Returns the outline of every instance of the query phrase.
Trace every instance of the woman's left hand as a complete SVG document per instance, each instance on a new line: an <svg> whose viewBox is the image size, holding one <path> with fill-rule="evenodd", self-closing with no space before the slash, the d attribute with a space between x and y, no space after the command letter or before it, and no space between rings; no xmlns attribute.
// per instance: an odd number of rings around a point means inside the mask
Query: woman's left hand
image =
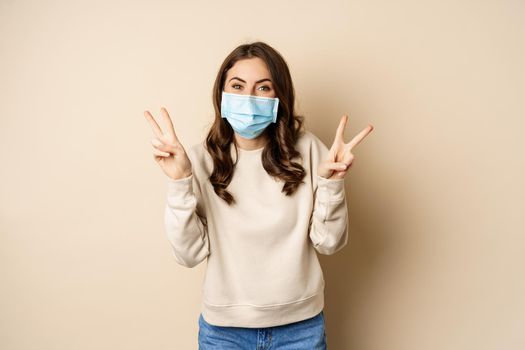
<svg viewBox="0 0 525 350"><path fill-rule="evenodd" d="M344 134L344 130L348 119L348 115L343 115L338 126L334 140L330 150L328 159L320 163L318 170L318 175L328 179L340 179L344 177L352 164L354 157L351 151L358 144L375 128L370 124L357 135L348 143L345 143L343 138Z"/></svg>

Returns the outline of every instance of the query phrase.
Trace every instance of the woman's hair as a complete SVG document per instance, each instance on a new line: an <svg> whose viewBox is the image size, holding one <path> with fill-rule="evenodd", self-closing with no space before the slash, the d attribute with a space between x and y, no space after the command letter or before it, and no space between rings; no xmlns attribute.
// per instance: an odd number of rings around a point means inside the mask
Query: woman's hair
<svg viewBox="0 0 525 350"><path fill-rule="evenodd" d="M275 178L281 179L284 183L282 190L287 196L293 194L301 183L307 173L301 164L292 161L293 157L302 156L294 147L303 126L304 116L295 115L294 106L295 94L289 69L281 54L264 42L255 42L238 46L226 57L217 74L213 89L213 102L215 113L215 119L206 138L206 147L213 161L213 170L209 179L214 188L215 193L230 205L235 202L234 197L226 189L233 177L234 164L230 150L233 141L238 160L238 151L234 136L234 131L226 118L221 118L221 99L227 72L237 61L248 58L257 57L265 62L270 73L276 95L279 99L278 113L276 123L272 123L263 131L267 133L268 141L262 152L262 164L267 173Z"/></svg>

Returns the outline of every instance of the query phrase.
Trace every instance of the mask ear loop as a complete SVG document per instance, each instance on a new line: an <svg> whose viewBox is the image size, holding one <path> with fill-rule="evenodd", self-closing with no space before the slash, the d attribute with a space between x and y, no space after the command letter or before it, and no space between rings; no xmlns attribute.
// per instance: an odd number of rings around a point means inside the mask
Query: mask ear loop
<svg viewBox="0 0 525 350"><path fill-rule="evenodd" d="M277 121L277 117L279 101L279 98L276 97L272 112L274 117L273 120L274 123L278 122Z"/></svg>

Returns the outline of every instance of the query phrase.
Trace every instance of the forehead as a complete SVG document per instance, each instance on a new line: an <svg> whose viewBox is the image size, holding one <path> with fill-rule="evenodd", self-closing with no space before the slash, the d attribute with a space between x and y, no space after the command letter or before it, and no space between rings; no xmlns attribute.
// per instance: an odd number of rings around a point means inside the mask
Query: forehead
<svg viewBox="0 0 525 350"><path fill-rule="evenodd" d="M265 78L271 79L271 75L268 69L266 64L263 60L258 57L251 58L238 60L228 71L226 77L226 81L235 76L247 81L247 82L259 80Z"/></svg>

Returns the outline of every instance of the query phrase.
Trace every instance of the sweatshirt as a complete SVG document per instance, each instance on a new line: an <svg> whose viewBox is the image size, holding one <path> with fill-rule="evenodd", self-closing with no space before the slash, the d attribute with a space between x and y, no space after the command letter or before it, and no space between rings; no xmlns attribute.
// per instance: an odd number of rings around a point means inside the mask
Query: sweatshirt
<svg viewBox="0 0 525 350"><path fill-rule="evenodd" d="M231 207L215 193L209 178L213 169L213 163L203 141L191 146L186 152L192 164L192 175L176 180L168 178L165 214L165 230L175 261L182 266L191 268L206 260L206 268L202 288L201 314L209 324L220 326L259 328L283 325L313 317L323 310L325 282L317 254L332 255L346 245L348 237L348 217L344 179L328 179L317 175L317 168L320 162L328 159L329 148L309 130L303 130L295 145L302 157L293 158L302 165L307 174L292 196L287 196L281 192L284 182L269 175L263 167L261 157L263 149L245 150L238 148L238 158L235 149L235 145L231 143L230 149L235 166L232 180L227 189L237 201Z"/></svg>

